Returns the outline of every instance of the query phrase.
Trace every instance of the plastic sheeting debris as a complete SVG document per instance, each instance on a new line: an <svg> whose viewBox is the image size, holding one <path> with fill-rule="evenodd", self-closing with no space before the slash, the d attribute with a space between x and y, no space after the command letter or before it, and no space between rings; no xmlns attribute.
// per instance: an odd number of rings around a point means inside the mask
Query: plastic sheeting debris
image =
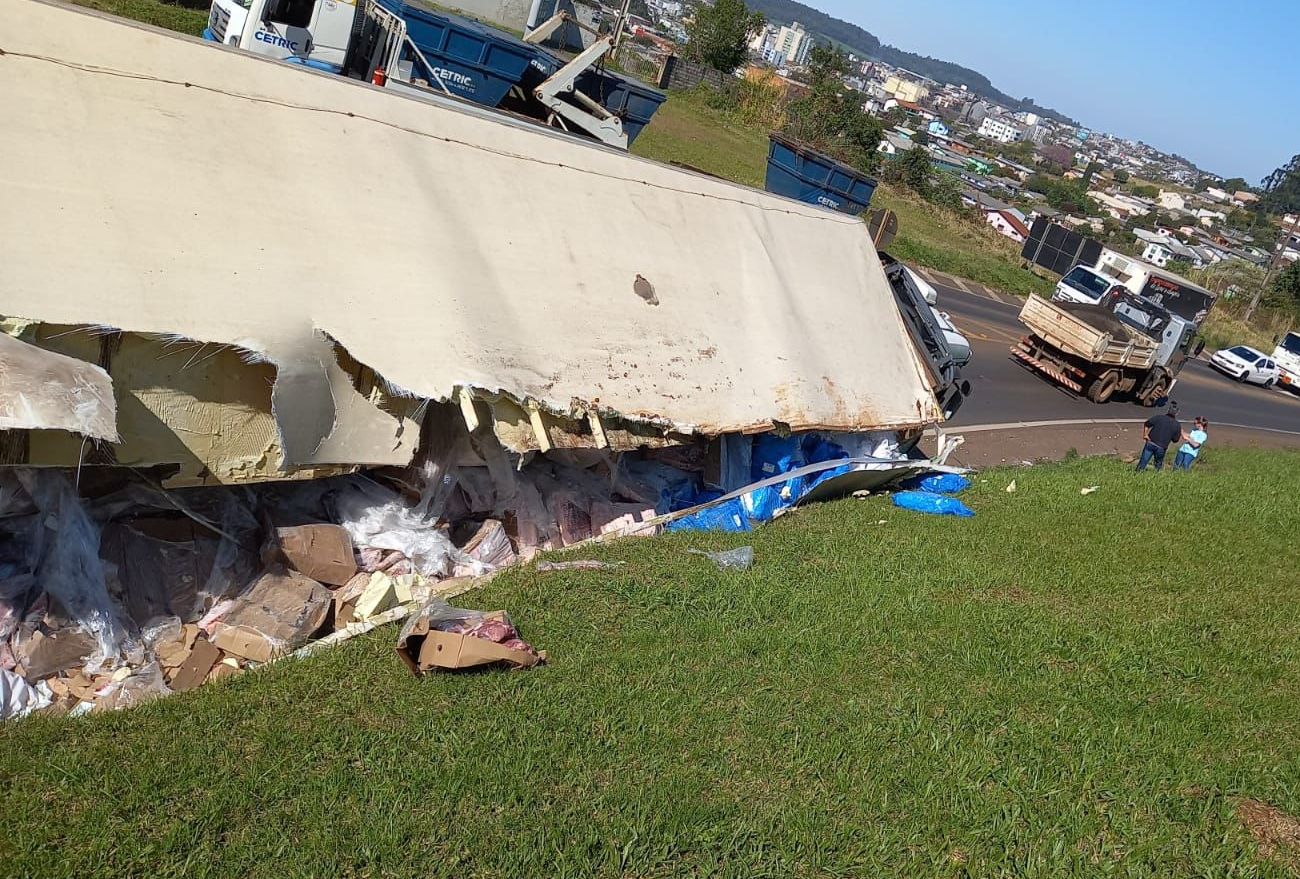
<svg viewBox="0 0 1300 879"><path fill-rule="evenodd" d="M536 570L540 572L551 572L571 570L592 570L616 568L622 566L623 562L607 562L596 560L576 560L555 562L543 560L537 563Z"/></svg>
<svg viewBox="0 0 1300 879"><path fill-rule="evenodd" d="M36 565L38 583L60 603L72 618L95 637L98 647L86 664L89 669L115 665L120 658L127 634L110 600L103 568L99 558L100 530L90 517L67 476L56 470L24 470L18 475L41 515L34 529L30 546L38 561Z"/></svg>
<svg viewBox="0 0 1300 879"><path fill-rule="evenodd" d="M750 568L754 561L754 550L752 546L747 545L733 549L715 552L707 552L691 549L691 553L705 556L716 564L719 570L741 570Z"/></svg>
<svg viewBox="0 0 1300 879"><path fill-rule="evenodd" d="M973 517L975 513L957 498L932 492L922 491L904 491L893 494L893 505L903 508L926 513L964 517Z"/></svg>
<svg viewBox="0 0 1300 879"><path fill-rule="evenodd" d="M953 494L961 492L970 487L971 481L958 473L940 473L921 476L907 480L902 484L905 488L944 494Z"/></svg>
<svg viewBox="0 0 1300 879"><path fill-rule="evenodd" d="M20 676L8 670L0 669L0 720L17 719L52 703L48 689L43 692L26 681Z"/></svg>
<svg viewBox="0 0 1300 879"><path fill-rule="evenodd" d="M346 488L334 501L340 522L357 546L394 550L404 554L423 575L434 577L451 575L456 562L473 564L473 560L457 549L446 530L437 525L438 512L419 505L411 506L402 502L397 494L376 485L363 485L355 483Z"/></svg>

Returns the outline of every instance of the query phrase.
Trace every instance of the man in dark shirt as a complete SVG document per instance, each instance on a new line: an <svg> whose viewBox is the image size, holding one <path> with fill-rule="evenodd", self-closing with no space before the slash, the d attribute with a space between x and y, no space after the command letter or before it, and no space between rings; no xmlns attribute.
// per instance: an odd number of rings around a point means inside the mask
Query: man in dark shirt
<svg viewBox="0 0 1300 879"><path fill-rule="evenodd" d="M1178 403L1171 403L1166 413L1152 417L1145 422L1143 430L1144 445L1140 455L1136 470L1140 472L1145 470L1149 462L1154 461L1156 471L1162 469L1168 446L1182 437L1182 428L1176 417L1178 412Z"/></svg>

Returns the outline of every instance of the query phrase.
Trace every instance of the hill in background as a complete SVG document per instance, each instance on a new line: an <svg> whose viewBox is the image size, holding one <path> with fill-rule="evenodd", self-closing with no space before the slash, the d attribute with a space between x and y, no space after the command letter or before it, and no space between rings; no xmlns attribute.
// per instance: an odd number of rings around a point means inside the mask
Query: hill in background
<svg viewBox="0 0 1300 879"><path fill-rule="evenodd" d="M883 43L875 36L859 26L840 20L795 0L746 0L748 7L764 13L770 22L785 24L798 21L809 31L848 48L860 55L925 76L940 82L966 86L970 90L1013 110L1033 112L1046 118L1077 126L1076 121L1052 109L1040 106L1029 98L1015 99L995 88L986 76L961 65L901 50Z"/></svg>

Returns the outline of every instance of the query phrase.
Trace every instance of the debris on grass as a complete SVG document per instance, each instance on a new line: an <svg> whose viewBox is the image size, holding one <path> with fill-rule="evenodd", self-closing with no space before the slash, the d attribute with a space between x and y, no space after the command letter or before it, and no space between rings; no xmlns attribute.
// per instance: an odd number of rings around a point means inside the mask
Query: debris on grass
<svg viewBox="0 0 1300 879"><path fill-rule="evenodd" d="M1300 866L1300 819L1290 815L1278 808L1260 800L1252 798L1242 798L1237 801L1235 811L1237 816L1256 841L1262 857L1283 860L1290 864Z"/></svg>
<svg viewBox="0 0 1300 879"><path fill-rule="evenodd" d="M1006 493L1015 493L1017 490L1017 485L1016 480L1012 479L1005 489Z"/></svg>
<svg viewBox="0 0 1300 879"><path fill-rule="evenodd" d="M961 517L973 517L976 513L958 499L947 495L924 491L903 491L893 494L893 504L904 509L940 515L951 515Z"/></svg>
<svg viewBox="0 0 1300 879"><path fill-rule="evenodd" d="M1085 496L1093 493L1099 490L1101 486L1091 486L1085 487L1080 490L1080 494Z"/></svg>
<svg viewBox="0 0 1300 879"><path fill-rule="evenodd" d="M596 570L614 568L621 566L623 562L608 562L588 559L584 560L576 560L555 562L543 560L537 563L536 570L540 572L550 572L572 570Z"/></svg>
<svg viewBox="0 0 1300 879"><path fill-rule="evenodd" d="M731 570L746 569L752 566L754 561L754 550L752 546L747 545L730 550L715 552L707 552L694 549L688 550L694 554L703 555L715 563L719 570Z"/></svg>

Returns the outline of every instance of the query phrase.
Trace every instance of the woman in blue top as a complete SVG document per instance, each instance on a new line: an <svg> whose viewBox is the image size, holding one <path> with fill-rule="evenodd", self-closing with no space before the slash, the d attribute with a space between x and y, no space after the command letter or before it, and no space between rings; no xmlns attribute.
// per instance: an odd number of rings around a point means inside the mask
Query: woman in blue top
<svg viewBox="0 0 1300 879"><path fill-rule="evenodd" d="M1193 430L1188 434L1184 434L1184 443L1180 448L1175 458L1174 465L1175 470L1189 470L1199 454L1199 450L1208 439L1208 422L1203 416L1194 418Z"/></svg>

